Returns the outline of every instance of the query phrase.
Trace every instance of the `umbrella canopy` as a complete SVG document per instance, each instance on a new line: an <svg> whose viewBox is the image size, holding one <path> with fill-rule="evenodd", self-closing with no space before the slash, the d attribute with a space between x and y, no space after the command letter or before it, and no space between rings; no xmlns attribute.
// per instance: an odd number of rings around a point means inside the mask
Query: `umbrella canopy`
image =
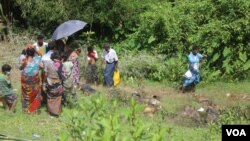
<svg viewBox="0 0 250 141"><path fill-rule="evenodd" d="M57 40L62 38L67 37L78 31L82 29L86 26L87 23L79 20L70 20L66 22L65 22L56 28L56 29L53 34L52 38L53 40Z"/></svg>

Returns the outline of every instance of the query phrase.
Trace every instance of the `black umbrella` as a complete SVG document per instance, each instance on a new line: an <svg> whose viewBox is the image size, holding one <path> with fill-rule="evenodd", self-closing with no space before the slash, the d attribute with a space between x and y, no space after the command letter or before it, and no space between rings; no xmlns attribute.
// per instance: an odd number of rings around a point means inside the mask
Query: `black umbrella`
<svg viewBox="0 0 250 141"><path fill-rule="evenodd" d="M61 39L65 37L67 37L84 28L87 24L88 23L78 20L70 20L66 22L65 22L56 28L56 29L53 34L52 39L55 40Z"/></svg>

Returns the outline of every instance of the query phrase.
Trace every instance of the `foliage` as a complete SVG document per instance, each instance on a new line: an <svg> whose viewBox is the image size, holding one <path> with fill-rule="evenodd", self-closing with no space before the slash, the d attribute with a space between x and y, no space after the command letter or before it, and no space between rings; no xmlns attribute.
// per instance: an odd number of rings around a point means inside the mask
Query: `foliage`
<svg viewBox="0 0 250 141"><path fill-rule="evenodd" d="M137 16L144 8L146 4L149 0L144 0L144 5L138 0L121 0L117 1L109 0L74 0L76 1L68 0L51 1L49 0L17 0L16 3L22 10L22 15L27 21L30 26L45 30L46 31L50 31L55 28L58 24L70 19L77 19L85 21L89 24L89 28L99 34L97 35L111 37L113 34L115 39L120 39L125 37L125 33L131 32L134 25L137 21Z"/></svg>
<svg viewBox="0 0 250 141"><path fill-rule="evenodd" d="M167 58L166 56L159 54L151 54L144 52L135 52L123 51L124 56L120 58L120 63L119 67L121 71L121 73L124 77L126 79L136 78L141 79L148 79L156 81L160 81L167 80L175 82L180 80L185 70L185 68L187 68L185 64L184 57L180 54L174 58Z"/></svg>
<svg viewBox="0 0 250 141"><path fill-rule="evenodd" d="M173 4L168 2L164 2L152 4L148 10L139 15L139 23L140 25L134 33L128 36L128 39L119 44L121 45L128 44L129 48L153 50L166 54L169 56L174 56L179 53L186 53L191 49L193 45L200 47L202 51L210 57L205 67L217 74L220 73L221 78L227 78L235 80L245 79L249 75L250 65L249 57L250 47L248 42L249 38L249 27L247 26L249 22L249 14L250 2L243 0L236 1L232 0L222 0L218 1L210 0L193 0L189 1L183 0L185 1L177 1Z"/></svg>
<svg viewBox="0 0 250 141"><path fill-rule="evenodd" d="M140 113L142 110L142 106L137 104L135 100L131 99L130 105L126 105L129 107L124 107L123 113L119 112L122 110L118 110L118 107L121 108L121 106L116 100L112 101L107 100L104 96L98 95L94 95L89 97L84 98L82 103L77 110L68 111L66 120L69 133L67 138L66 138L64 133L61 138L66 140L70 138L74 140L97 140L108 141L133 140L138 141L142 140L159 141L166 137L167 128L162 126L158 123L145 122L146 120Z"/></svg>
<svg viewBox="0 0 250 141"><path fill-rule="evenodd" d="M224 125L238 124L240 125L249 124L250 120L249 119L249 114L250 106L241 106L243 105L239 106L228 107L221 111L221 113L218 121L210 123L209 125L212 131L213 130L214 130L218 132L221 132L221 126Z"/></svg>
<svg viewBox="0 0 250 141"><path fill-rule="evenodd" d="M96 32L94 42L98 43L104 41L114 41L116 47L120 50L124 49L131 51L145 50L163 54L168 58L164 60L163 66L166 66L168 59L177 62L176 56L187 54L194 45L200 47L203 53L209 56L207 63L203 66L206 74L212 80L220 79L229 80L241 80L249 77L250 71L250 43L249 45L250 33L249 23L250 17L250 1L242 0L221 0L217 1L213 0L184 0L180 1L168 0L145 0L142 2L138 0L121 0L117 1L109 0L84 0L80 1L62 0L57 1L41 0L37 1L31 0L16 0L16 5L21 8L22 14L31 27L35 27L44 30L49 36L58 24L69 19L78 19L83 20L89 23L89 30ZM165 78L162 72L162 64L153 64L150 66L144 66L145 70L144 73L149 73L150 78L154 80L159 80ZM174 71L182 72L184 68L178 68ZM173 80L173 78L168 76L167 80ZM152 74L156 71L159 74Z"/></svg>

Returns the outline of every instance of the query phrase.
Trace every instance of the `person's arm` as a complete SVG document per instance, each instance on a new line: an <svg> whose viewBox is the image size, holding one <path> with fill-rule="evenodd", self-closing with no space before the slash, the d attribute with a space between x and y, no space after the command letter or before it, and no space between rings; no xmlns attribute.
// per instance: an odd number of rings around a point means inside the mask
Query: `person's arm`
<svg viewBox="0 0 250 141"><path fill-rule="evenodd" d="M27 59L25 58L21 60L20 70L22 70L26 67L27 63Z"/></svg>
<svg viewBox="0 0 250 141"><path fill-rule="evenodd" d="M98 58L98 53L95 51L94 50L95 54L95 59L97 62Z"/></svg>
<svg viewBox="0 0 250 141"><path fill-rule="evenodd" d="M44 64L44 68L43 69L45 74L45 78L49 77L48 76L48 69L46 61Z"/></svg>
<svg viewBox="0 0 250 141"><path fill-rule="evenodd" d="M7 79L6 80L8 88L12 88L10 74L10 72L6 72L8 73L5 75L7 75Z"/></svg>
<svg viewBox="0 0 250 141"><path fill-rule="evenodd" d="M35 53L40 56L41 56L40 51L38 50L40 50L36 42L35 44L34 42L33 47L35 49Z"/></svg>
<svg viewBox="0 0 250 141"><path fill-rule="evenodd" d="M201 59L204 57L206 56L201 55L203 54L198 53L197 56Z"/></svg>
<svg viewBox="0 0 250 141"><path fill-rule="evenodd" d="M44 66L42 62L39 62L39 66L42 70L44 67Z"/></svg>

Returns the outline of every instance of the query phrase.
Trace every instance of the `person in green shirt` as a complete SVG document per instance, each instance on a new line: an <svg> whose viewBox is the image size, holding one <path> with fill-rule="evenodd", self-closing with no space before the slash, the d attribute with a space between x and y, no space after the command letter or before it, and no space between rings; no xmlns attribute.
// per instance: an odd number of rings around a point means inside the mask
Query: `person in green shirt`
<svg viewBox="0 0 250 141"><path fill-rule="evenodd" d="M0 99L3 104L3 105L6 110L13 111L15 107L16 103L16 100L17 98L12 89L10 78L10 76L11 66L7 64L4 64L2 67L2 73L0 73Z"/></svg>
<svg viewBox="0 0 250 141"><path fill-rule="evenodd" d="M66 53L63 56L63 68L62 68L65 79L63 81L63 86L64 90L63 95L63 103L66 107L67 106L71 108L74 107L77 102L77 98L75 90L73 83L73 76L72 72L73 68L74 65L73 65L72 61L67 60L69 59L69 55L70 55L72 51L70 51Z"/></svg>

